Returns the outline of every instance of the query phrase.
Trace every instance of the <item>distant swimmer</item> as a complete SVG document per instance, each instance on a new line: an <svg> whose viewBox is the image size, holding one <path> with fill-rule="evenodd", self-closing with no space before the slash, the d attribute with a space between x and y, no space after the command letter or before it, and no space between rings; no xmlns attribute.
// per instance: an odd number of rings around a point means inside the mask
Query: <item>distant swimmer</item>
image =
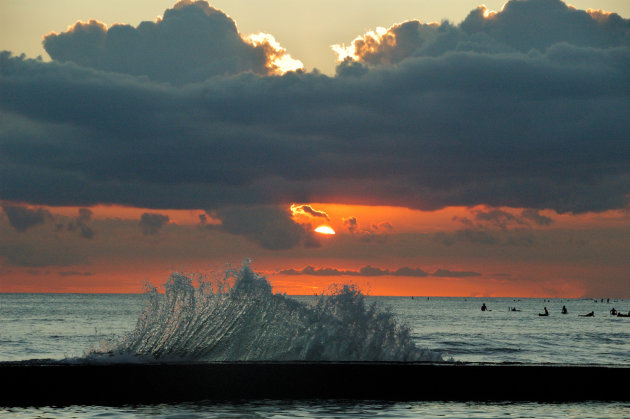
<svg viewBox="0 0 630 419"><path fill-rule="evenodd" d="M610 311L610 314L613 315L613 316L618 314L617 310L613 307Z"/></svg>
<svg viewBox="0 0 630 419"><path fill-rule="evenodd" d="M514 312L519 312L522 310L520 310L515 307L509 307L509 311Z"/></svg>
<svg viewBox="0 0 630 419"><path fill-rule="evenodd" d="M481 307L481 311L486 311L488 310L486 305L484 302Z"/></svg>
<svg viewBox="0 0 630 419"><path fill-rule="evenodd" d="M568 314L568 310L567 310L566 306L563 305L562 309L561 314Z"/></svg>
<svg viewBox="0 0 630 419"><path fill-rule="evenodd" d="M546 307L544 307L544 313L539 313L539 316L549 316L549 313Z"/></svg>
<svg viewBox="0 0 630 419"><path fill-rule="evenodd" d="M591 311L590 313L582 315L578 315L581 317L594 317L594 311Z"/></svg>

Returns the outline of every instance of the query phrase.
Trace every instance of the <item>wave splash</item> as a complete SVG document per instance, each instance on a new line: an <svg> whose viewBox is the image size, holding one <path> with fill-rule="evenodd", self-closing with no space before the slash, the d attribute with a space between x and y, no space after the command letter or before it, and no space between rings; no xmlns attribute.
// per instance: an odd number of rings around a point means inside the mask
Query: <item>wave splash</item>
<svg viewBox="0 0 630 419"><path fill-rule="evenodd" d="M199 277L200 286L194 287L189 276L173 273L167 282L165 295L160 295L154 287L149 288L147 305L139 317L135 329L117 341L102 342L99 348L90 350L85 357L96 360L102 357L124 359L215 362L220 361L420 361L442 362L443 358L439 353L419 348L414 344L408 327L398 325L390 312L378 310L375 304L368 305L359 290L353 286L340 286L327 295L319 296L315 305L309 305L272 292L271 286L263 276L257 275L246 262L239 270L228 269L223 278L210 281Z"/></svg>

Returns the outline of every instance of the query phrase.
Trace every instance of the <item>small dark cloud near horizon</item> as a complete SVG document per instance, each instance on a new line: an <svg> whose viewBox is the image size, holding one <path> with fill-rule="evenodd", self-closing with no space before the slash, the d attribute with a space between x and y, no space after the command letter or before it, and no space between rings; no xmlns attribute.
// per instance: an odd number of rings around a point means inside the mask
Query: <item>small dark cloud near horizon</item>
<svg viewBox="0 0 630 419"><path fill-rule="evenodd" d="M553 224L553 219L547 216L542 215L537 209L522 209L519 215L501 209L491 208L482 210L472 210L473 219L457 216L453 217L453 221L461 223L468 229L502 230L531 228L532 224L539 227L545 227Z"/></svg>
<svg viewBox="0 0 630 419"><path fill-rule="evenodd" d="M547 216L540 214L539 210L533 209L524 209L515 214L501 209L493 208L482 210L471 210L473 218L454 216L452 221L462 224L464 228L451 232L438 232L433 235L434 240L446 246L451 246L459 242L478 244L488 246L513 246L528 247L534 244L534 237L531 232L532 224L538 227L548 227L555 221Z"/></svg>
<svg viewBox="0 0 630 419"><path fill-rule="evenodd" d="M533 246L535 242L534 236L529 229L497 230L493 230L485 228L467 228L457 230L454 232L439 232L432 235L433 240L445 246L449 247L459 243L498 247L502 246L529 247Z"/></svg>
<svg viewBox="0 0 630 419"><path fill-rule="evenodd" d="M482 274L476 272L470 271L454 271L446 269L439 269L430 275L440 277L458 278L469 277L481 276Z"/></svg>
<svg viewBox="0 0 630 419"><path fill-rule="evenodd" d="M539 226L547 226L551 225L554 221L553 219L547 216L541 215L538 210L534 209L524 209L521 213L521 217L525 219L533 222Z"/></svg>
<svg viewBox="0 0 630 419"><path fill-rule="evenodd" d="M40 268L50 266L71 266L87 262L88 257L82 248L80 251L75 248L70 252L65 246L41 246L37 243L7 242L0 241L0 258L3 258L8 265L13 266L31 268Z"/></svg>
<svg viewBox="0 0 630 419"><path fill-rule="evenodd" d="M92 276L95 274L91 272L70 271L61 271L57 273L59 274L59 275L64 277L75 276L84 276L82 277Z"/></svg>
<svg viewBox="0 0 630 419"><path fill-rule="evenodd" d="M68 223L66 227L68 231L78 231L81 237L87 239L91 239L95 236L95 232L87 223L91 221L92 216L93 212L87 208L79 208L78 213L79 213L75 220Z"/></svg>
<svg viewBox="0 0 630 419"><path fill-rule="evenodd" d="M169 217L166 215L154 213L143 213L140 218L139 225L144 235L153 235L158 234L162 227L169 222Z"/></svg>
<svg viewBox="0 0 630 419"><path fill-rule="evenodd" d="M47 271L43 271L38 269L26 269L25 272L30 275L35 276L46 275L50 274L50 271L46 270Z"/></svg>
<svg viewBox="0 0 630 419"><path fill-rule="evenodd" d="M372 223L371 225L364 227L359 224L357 217L349 216L342 220L349 233L353 236L364 242L377 242L382 243L386 241L389 234L393 232L394 228L392 224L389 222Z"/></svg>
<svg viewBox="0 0 630 419"><path fill-rule="evenodd" d="M47 221L52 219L52 215L49 211L42 208L31 209L23 206L6 204L2 204L3 211L7 217L10 224L17 232L25 232L29 229L38 225L42 225Z"/></svg>
<svg viewBox="0 0 630 419"><path fill-rule="evenodd" d="M335 76L303 71L270 77L265 52L243 42L232 19L203 2L183 2L166 12L163 21L105 27L96 21L75 25L67 32L46 37L46 48L54 59L50 63L0 52L0 200L38 205L69 205L118 204L158 210L164 208L221 210L228 230L248 237L266 248L282 249L298 245L317 246L314 237L281 220L282 237L272 239L247 217L269 217L268 212L228 215L227 208L289 205L295 202L326 202L397 206L428 210L451 206L528 208L520 214L480 214L470 222L512 229L520 222L544 227L553 221L536 211L548 209L561 213L582 213L627 208L630 189L630 82L630 21L617 15L577 10L558 0L511 1L497 14L486 16L483 8L474 9L462 23L427 25L413 20L391 27L383 43L367 39L354 46L355 61L347 60ZM12 225L25 231L43 222L36 212L13 214ZM463 238L491 243L497 232L461 233Z"/></svg>
<svg viewBox="0 0 630 419"><path fill-rule="evenodd" d="M429 273L419 268L402 267L395 270L383 269L366 265L357 271L353 270L342 270L328 267L324 268L316 268L308 266L300 270L292 269L281 270L277 274L282 275L296 276L299 275L324 276L356 276L365 277L388 276L411 277L430 277L428 276L440 277L461 278L465 277L482 276L480 273L469 271L454 271L446 269L438 269L433 273Z"/></svg>

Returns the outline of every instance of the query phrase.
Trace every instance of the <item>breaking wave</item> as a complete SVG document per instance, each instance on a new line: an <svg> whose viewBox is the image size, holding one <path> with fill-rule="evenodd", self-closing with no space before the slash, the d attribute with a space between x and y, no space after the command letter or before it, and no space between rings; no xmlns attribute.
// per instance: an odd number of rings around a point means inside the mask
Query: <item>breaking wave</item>
<svg viewBox="0 0 630 419"><path fill-rule="evenodd" d="M99 349L91 349L86 356L93 360L113 357L121 359L184 361L293 361L444 361L439 353L419 348L414 344L409 328L397 324L392 312L380 310L375 304L367 304L364 295L354 286L341 286L318 298L314 305L299 302L280 294L273 294L271 286L263 276L257 275L246 262L239 270L228 269L223 277L212 280L199 278L199 287L193 286L193 279L189 276L177 273L172 274L165 285L166 291L162 296L154 287L149 287L147 304L138 319L135 329L120 339L101 343Z"/></svg>

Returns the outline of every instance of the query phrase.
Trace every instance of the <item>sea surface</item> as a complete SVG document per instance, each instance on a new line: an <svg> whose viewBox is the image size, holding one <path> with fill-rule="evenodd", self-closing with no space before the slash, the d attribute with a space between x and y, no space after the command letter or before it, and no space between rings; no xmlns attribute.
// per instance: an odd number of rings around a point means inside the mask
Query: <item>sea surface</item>
<svg viewBox="0 0 630 419"><path fill-rule="evenodd" d="M376 303L379 310L390 310L398 323L409 327L413 341L418 347L440 353L443 358L459 361L500 363L504 362L582 364L630 365L630 318L612 316L609 311L614 308L624 313L630 312L630 300L473 298L381 297L366 297L367 304ZM218 403L214 402L122 407L85 406L25 408L0 408L0 417L169 417L173 418L230 417L274 418L291 417L479 417L488 418L511 417L561 418L630 417L630 403L595 402L547 404L539 403L384 402L380 401L283 401L263 400L244 403ZM0 361L81 358L105 342L114 342L133 330L148 299L146 295L77 294L0 294ZM315 304L314 296L290 297L306 305ZM547 317L538 316L546 307L549 313ZM485 303L490 310L483 312L480 308ZM560 314L563 306L567 308L568 314ZM595 314L591 317L580 316L591 312ZM593 386L607 383L588 383Z"/></svg>

